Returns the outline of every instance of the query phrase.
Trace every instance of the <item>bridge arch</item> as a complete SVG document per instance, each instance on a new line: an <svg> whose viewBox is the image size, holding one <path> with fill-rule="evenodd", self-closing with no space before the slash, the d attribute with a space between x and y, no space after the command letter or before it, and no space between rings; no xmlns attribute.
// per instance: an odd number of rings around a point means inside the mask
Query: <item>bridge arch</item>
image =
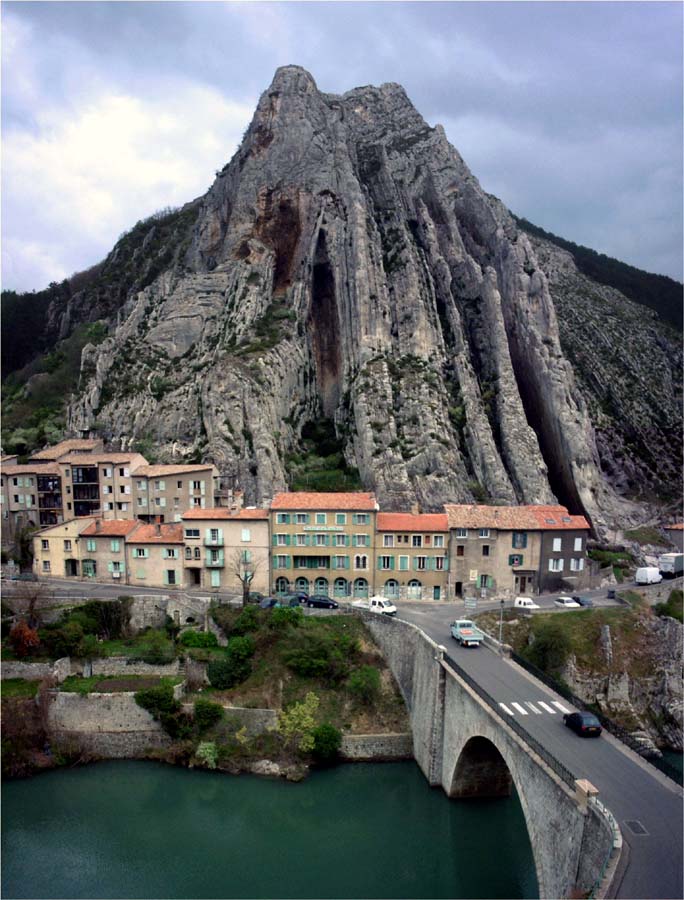
<svg viewBox="0 0 684 900"><path fill-rule="evenodd" d="M494 743L484 736L472 736L464 745L455 766L448 795L452 798L477 798L509 796L512 791L512 778L510 770L503 756Z"/></svg>

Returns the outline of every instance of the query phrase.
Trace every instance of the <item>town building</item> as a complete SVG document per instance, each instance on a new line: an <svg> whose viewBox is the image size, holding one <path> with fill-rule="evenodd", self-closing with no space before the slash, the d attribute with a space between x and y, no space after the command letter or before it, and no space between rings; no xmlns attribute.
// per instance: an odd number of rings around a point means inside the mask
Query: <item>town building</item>
<svg viewBox="0 0 684 900"><path fill-rule="evenodd" d="M29 463L42 463L57 462L65 456L71 453L87 454L88 453L100 453L104 451L104 445L102 439L67 439L33 454L29 458Z"/></svg>
<svg viewBox="0 0 684 900"><path fill-rule="evenodd" d="M210 510L192 509L183 514L184 566L184 583L188 588L197 587L242 593L244 581L248 582L250 590L268 594L270 582L269 510L245 507L234 513L225 508L215 508Z"/></svg>
<svg viewBox="0 0 684 900"><path fill-rule="evenodd" d="M684 551L684 523L678 523L665 526L663 529L671 544L680 551Z"/></svg>
<svg viewBox="0 0 684 900"><path fill-rule="evenodd" d="M376 519L378 505L373 493L364 492L331 493L290 492L276 494L271 504L271 589L276 592L295 590L341 598L366 598L374 591L374 555Z"/></svg>
<svg viewBox="0 0 684 900"><path fill-rule="evenodd" d="M214 484L219 472L213 464L157 465L141 464L133 472L133 514L145 522L180 522L184 512L190 508L209 509L214 507Z"/></svg>
<svg viewBox="0 0 684 900"><path fill-rule="evenodd" d="M126 583L130 585L164 587L175 589L183 587L183 555L184 547L182 524L146 523L138 523L128 534L125 541L125 550L127 566Z"/></svg>
<svg viewBox="0 0 684 900"><path fill-rule="evenodd" d="M82 562L84 558L93 558L86 549L85 543L81 543L80 532L94 522L93 518L73 519L44 529L33 536L33 568L36 576L46 578L83 578Z"/></svg>
<svg viewBox="0 0 684 900"><path fill-rule="evenodd" d="M85 579L89 579L101 582L114 582L127 583L128 570L127 559L127 538L140 524L134 520L105 520L98 518L80 530L79 541L81 557L81 576ZM72 574L78 576L78 570Z"/></svg>
<svg viewBox="0 0 684 900"><path fill-rule="evenodd" d="M389 599L441 600L447 598L449 565L448 549L449 533L447 514L378 513L375 546L376 569L375 576L375 591Z"/></svg>
<svg viewBox="0 0 684 900"><path fill-rule="evenodd" d="M583 585L588 577L585 566L586 546L590 526L584 517L570 515L564 506L519 506L515 507L447 504L445 508L449 524L450 598L469 595L481 597L494 596L502 598L539 592L543 590Z"/></svg>

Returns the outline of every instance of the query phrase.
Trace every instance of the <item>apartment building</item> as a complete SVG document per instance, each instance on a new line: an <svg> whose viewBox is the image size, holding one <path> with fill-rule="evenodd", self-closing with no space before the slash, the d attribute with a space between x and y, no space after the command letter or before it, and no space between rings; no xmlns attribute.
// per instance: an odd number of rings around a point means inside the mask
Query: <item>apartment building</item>
<svg viewBox="0 0 684 900"><path fill-rule="evenodd" d="M73 519L44 529L34 536L33 541L34 558L33 565L34 573L39 577L80 578L84 575L82 565L84 558L92 559L92 551L87 550L85 542L81 542L80 532L95 522L93 517L83 519ZM89 566L86 571L92 571Z"/></svg>
<svg viewBox="0 0 684 900"><path fill-rule="evenodd" d="M449 558L448 554L449 528L446 514L377 513L375 554L376 562L375 591L389 599L434 600L446 599L448 588Z"/></svg>
<svg viewBox="0 0 684 900"><path fill-rule="evenodd" d="M183 588L183 528L181 524L144 523L135 523L135 527L128 535L126 540L127 570L127 583L131 585L177 588Z"/></svg>
<svg viewBox="0 0 684 900"><path fill-rule="evenodd" d="M79 540L81 555L81 575L86 578L102 582L119 581L126 584L127 576L127 539L140 524L134 520L105 520L97 518L80 531Z"/></svg>
<svg viewBox="0 0 684 900"><path fill-rule="evenodd" d="M585 568L586 542L589 532L589 523L581 516L570 516L567 509L561 506L528 506L510 507L446 504L445 509L449 524L450 598L466 595L508 597L536 593L547 588L549 571L571 583L579 584Z"/></svg>
<svg viewBox="0 0 684 900"><path fill-rule="evenodd" d="M365 598L373 592L375 530L378 507L374 494L366 492L326 493L291 492L276 494L271 504L271 567L272 589L276 591L298 590L341 598L350 597Z"/></svg>
<svg viewBox="0 0 684 900"><path fill-rule="evenodd" d="M203 587L215 590L226 590L241 594L243 581L247 578L251 590L268 594L270 581L269 511L264 509L244 508L235 513L223 508L204 510L196 508L188 511L182 515L184 546L184 584L188 587Z"/></svg>
<svg viewBox="0 0 684 900"><path fill-rule="evenodd" d="M133 472L133 504L134 514L143 521L180 522L184 512L190 508L209 509L214 507L214 485L218 477L218 469L212 464L158 465L138 465Z"/></svg>

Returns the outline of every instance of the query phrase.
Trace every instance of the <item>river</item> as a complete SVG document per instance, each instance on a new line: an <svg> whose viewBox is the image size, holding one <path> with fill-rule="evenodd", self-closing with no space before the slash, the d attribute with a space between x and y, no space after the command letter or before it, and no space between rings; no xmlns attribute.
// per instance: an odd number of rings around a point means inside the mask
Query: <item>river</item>
<svg viewBox="0 0 684 900"><path fill-rule="evenodd" d="M27 780L5 782L2 793L2 898L460 898L514 898L539 896L532 854L519 801L515 793L511 798L476 801L450 801L440 789L430 789L415 763L345 765L315 772L301 783L183 769L145 761L111 761L73 769L52 771Z"/></svg>

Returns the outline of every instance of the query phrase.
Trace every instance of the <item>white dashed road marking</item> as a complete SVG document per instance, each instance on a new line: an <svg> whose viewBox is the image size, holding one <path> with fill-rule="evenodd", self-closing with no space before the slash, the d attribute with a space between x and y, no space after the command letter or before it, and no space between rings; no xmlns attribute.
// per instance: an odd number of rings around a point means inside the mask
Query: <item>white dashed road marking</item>
<svg viewBox="0 0 684 900"><path fill-rule="evenodd" d="M520 704L516 702L511 702L511 706L515 707L515 709L523 715L528 715L528 713L526 709Z"/></svg>
<svg viewBox="0 0 684 900"><path fill-rule="evenodd" d="M547 704L542 701L537 701L542 708L546 711L551 714L556 714L556 711Z"/></svg>
<svg viewBox="0 0 684 900"><path fill-rule="evenodd" d="M560 702L554 701L552 701L553 705L558 708L561 712L566 713L570 713L570 710L563 706Z"/></svg>
<svg viewBox="0 0 684 900"><path fill-rule="evenodd" d="M514 714L506 705L500 702L499 701L499 705L508 715L513 716Z"/></svg>
<svg viewBox="0 0 684 900"><path fill-rule="evenodd" d="M526 706L534 713L539 715L543 713L539 710L534 706L532 702L528 701L525 701Z"/></svg>

